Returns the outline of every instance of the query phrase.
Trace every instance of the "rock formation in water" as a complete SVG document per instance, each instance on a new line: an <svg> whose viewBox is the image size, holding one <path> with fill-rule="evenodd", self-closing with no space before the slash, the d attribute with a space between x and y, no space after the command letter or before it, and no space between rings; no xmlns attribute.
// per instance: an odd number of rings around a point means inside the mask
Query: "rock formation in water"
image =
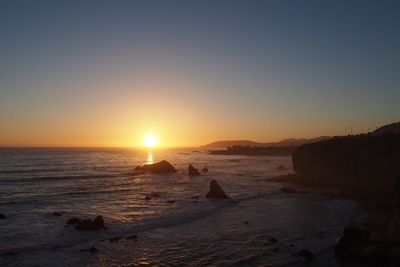
<svg viewBox="0 0 400 267"><path fill-rule="evenodd" d="M153 164L148 164L141 166L137 166L135 169L135 170L148 171L155 173L161 174L164 173L172 173L177 172L176 170L168 161L164 160Z"/></svg>
<svg viewBox="0 0 400 267"><path fill-rule="evenodd" d="M210 187L209 191L206 196L208 198L228 198L228 197L222 189L218 183L214 178L210 183Z"/></svg>
<svg viewBox="0 0 400 267"><path fill-rule="evenodd" d="M189 176L195 176L200 175L200 172L190 164L188 167L188 172Z"/></svg>
<svg viewBox="0 0 400 267"><path fill-rule="evenodd" d="M202 170L202 172L207 173L208 171L208 167L205 166Z"/></svg>

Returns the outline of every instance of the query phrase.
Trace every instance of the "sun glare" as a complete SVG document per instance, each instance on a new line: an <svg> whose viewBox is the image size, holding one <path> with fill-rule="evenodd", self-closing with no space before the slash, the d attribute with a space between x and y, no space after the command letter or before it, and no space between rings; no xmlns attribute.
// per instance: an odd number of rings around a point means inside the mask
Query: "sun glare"
<svg viewBox="0 0 400 267"><path fill-rule="evenodd" d="M153 134L149 134L145 136L144 141L144 145L147 147L155 147L158 143L157 137Z"/></svg>

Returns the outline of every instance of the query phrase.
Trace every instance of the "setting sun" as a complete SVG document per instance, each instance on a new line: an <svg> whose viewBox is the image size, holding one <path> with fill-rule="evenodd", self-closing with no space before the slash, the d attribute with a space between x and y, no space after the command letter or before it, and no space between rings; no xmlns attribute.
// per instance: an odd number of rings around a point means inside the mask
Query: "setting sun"
<svg viewBox="0 0 400 267"><path fill-rule="evenodd" d="M145 136L144 141L144 145L147 147L153 147L157 145L158 143L157 137L153 134L149 134Z"/></svg>

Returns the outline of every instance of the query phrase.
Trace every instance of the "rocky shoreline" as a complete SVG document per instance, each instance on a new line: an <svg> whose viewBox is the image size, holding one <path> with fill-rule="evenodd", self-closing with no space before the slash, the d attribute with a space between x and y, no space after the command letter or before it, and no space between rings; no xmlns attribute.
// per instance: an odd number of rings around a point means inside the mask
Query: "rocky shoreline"
<svg viewBox="0 0 400 267"><path fill-rule="evenodd" d="M340 262L358 263L385 266L398 266L400 262L400 221L399 204L400 192L399 188L400 172L400 135L396 134L376 135L369 134L356 136L339 137L301 146L294 151L292 156L293 168L295 173L274 178L269 181L319 188L333 188L335 193L326 193L334 197L347 198L358 201L368 211L369 217L366 223L352 225L345 225L342 233L335 246L335 258ZM283 187L280 191L291 194L300 192L290 187Z"/></svg>

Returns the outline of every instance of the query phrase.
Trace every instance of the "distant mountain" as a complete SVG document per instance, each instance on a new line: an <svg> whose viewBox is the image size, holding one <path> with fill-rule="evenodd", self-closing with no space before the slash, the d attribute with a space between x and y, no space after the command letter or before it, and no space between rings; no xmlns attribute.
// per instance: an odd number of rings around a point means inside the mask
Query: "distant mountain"
<svg viewBox="0 0 400 267"><path fill-rule="evenodd" d="M392 134L400 134L400 122L396 122L396 123L389 124L381 127L372 132L373 135L377 135Z"/></svg>
<svg viewBox="0 0 400 267"><path fill-rule="evenodd" d="M222 140L224 141L219 141L213 142L203 146L201 147L214 148L224 148L237 145L240 146L255 146L255 147L259 146L263 146L266 144L247 140Z"/></svg>
<svg viewBox="0 0 400 267"><path fill-rule="evenodd" d="M322 136L320 137L308 139L298 139L294 138L284 139L280 141L276 142L270 142L266 143L256 142L248 140L228 140L218 141L208 144L202 147L209 148L224 148L234 146L250 146L255 147L276 146L298 146L304 144L315 142L331 138L327 136Z"/></svg>

